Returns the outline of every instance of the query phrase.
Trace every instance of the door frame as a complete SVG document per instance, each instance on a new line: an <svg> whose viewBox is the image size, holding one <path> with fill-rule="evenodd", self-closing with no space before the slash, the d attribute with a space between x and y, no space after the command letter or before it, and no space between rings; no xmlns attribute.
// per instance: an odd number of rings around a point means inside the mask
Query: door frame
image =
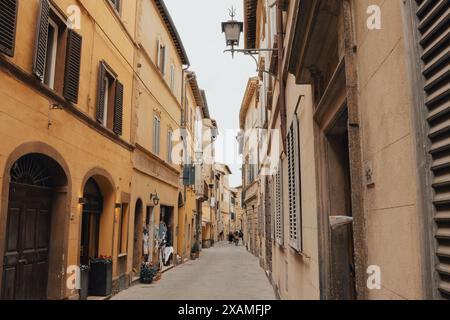
<svg viewBox="0 0 450 320"><path fill-rule="evenodd" d="M47 298L53 300L57 300L65 298L69 293L66 287L67 273L61 271L67 269L68 265L67 259L68 255L69 227L71 215L71 203L70 198L72 187L72 180L68 165L60 153L52 147L42 142L29 142L16 147L9 155L4 167L0 210L0 256L4 257L6 242L6 234L9 199L9 187L11 179L10 172L15 162L22 157L28 154L41 154L53 160L58 166L66 181L65 186L59 186L53 189L54 198L52 204L52 212L51 241L49 256L49 274L47 284ZM0 274L3 275L3 261L0 265ZM0 280L0 290L2 287L3 277L1 275Z"/></svg>
<svg viewBox="0 0 450 320"><path fill-rule="evenodd" d="M134 214L133 237L133 249L132 268L132 272L135 267L138 275L143 255L143 227L145 222L144 219L144 203L139 197L136 201L134 209ZM134 265L139 260L138 265Z"/></svg>

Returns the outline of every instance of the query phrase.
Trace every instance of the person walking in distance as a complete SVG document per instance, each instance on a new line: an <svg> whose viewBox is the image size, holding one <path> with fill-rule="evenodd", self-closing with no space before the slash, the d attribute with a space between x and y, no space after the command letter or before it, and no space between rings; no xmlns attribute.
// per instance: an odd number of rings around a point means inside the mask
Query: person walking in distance
<svg viewBox="0 0 450 320"><path fill-rule="evenodd" d="M234 240L234 237L232 232L230 230L228 237L229 244L232 244Z"/></svg>
<svg viewBox="0 0 450 320"><path fill-rule="evenodd" d="M239 246L239 233L237 230L234 234L234 241L236 246Z"/></svg>

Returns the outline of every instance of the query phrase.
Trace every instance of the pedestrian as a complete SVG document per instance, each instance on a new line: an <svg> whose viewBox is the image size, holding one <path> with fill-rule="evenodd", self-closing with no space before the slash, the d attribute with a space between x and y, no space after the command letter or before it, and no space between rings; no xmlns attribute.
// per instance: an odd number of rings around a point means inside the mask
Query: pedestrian
<svg viewBox="0 0 450 320"><path fill-rule="evenodd" d="M239 232L239 237L241 238L243 246L244 244L245 246L244 241L244 235L241 229Z"/></svg>
<svg viewBox="0 0 450 320"><path fill-rule="evenodd" d="M234 241L236 246L239 246L239 233L237 230L234 234Z"/></svg>
<svg viewBox="0 0 450 320"><path fill-rule="evenodd" d="M229 232L228 238L229 244L232 244L234 240L234 237L232 232Z"/></svg>

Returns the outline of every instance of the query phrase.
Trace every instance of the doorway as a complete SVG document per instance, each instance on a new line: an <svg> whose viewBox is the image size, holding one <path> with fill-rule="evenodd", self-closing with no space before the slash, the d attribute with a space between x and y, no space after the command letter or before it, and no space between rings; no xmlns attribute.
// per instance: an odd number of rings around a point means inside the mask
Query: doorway
<svg viewBox="0 0 450 320"><path fill-rule="evenodd" d="M141 263L143 262L143 239L144 235L143 216L143 203L139 198L136 203L135 210L134 230L133 247L133 271L135 276L139 275Z"/></svg>
<svg viewBox="0 0 450 320"><path fill-rule="evenodd" d="M103 197L98 185L94 179L90 178L86 183L84 188L83 197L84 205L83 203L82 224L80 252L80 263L88 267L90 259L98 257L99 253L100 220L103 210Z"/></svg>
<svg viewBox="0 0 450 320"><path fill-rule="evenodd" d="M143 247L143 255L146 261L148 262L153 261L154 257L154 250L155 228L155 224L154 207L152 206L147 206L146 209L145 225Z"/></svg>
<svg viewBox="0 0 450 320"><path fill-rule="evenodd" d="M12 166L10 173L9 196L8 200L5 245L3 260L2 288L0 296L2 300L40 300L47 299L51 290L48 288L49 276L50 271L61 266L52 265L54 241L61 241L61 226L58 226L59 230L53 227L59 218L53 214L62 209L65 202L65 196L61 196L60 190L67 185L67 178L63 170L56 161L42 154L28 154L17 160Z"/></svg>
<svg viewBox="0 0 450 320"><path fill-rule="evenodd" d="M329 128L325 136L326 146L326 158L329 213L330 264L331 272L331 298L339 300L351 300L356 299L355 274L353 233L352 223L353 221L352 215L351 182L349 157L348 118L347 109L345 108L338 116Z"/></svg>
<svg viewBox="0 0 450 320"><path fill-rule="evenodd" d="M163 206L161 206L160 219L160 221L164 222L167 228L166 239L166 246L168 247L172 247L174 243L173 241L174 239L173 234L174 222L173 211L173 207Z"/></svg>

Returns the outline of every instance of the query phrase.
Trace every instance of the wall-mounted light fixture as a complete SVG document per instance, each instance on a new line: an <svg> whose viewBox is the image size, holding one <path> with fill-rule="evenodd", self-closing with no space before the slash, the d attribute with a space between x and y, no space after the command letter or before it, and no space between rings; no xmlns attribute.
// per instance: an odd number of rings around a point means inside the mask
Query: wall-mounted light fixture
<svg viewBox="0 0 450 320"><path fill-rule="evenodd" d="M226 46L231 48L223 51L226 52L231 52L233 58L235 53L241 53L251 56L255 60L258 69L257 72L271 73L265 70L259 70L258 60L255 56L262 52L274 52L279 50L277 49L267 48L263 48L255 49L257 48L247 49L235 49L235 46L239 46L240 38L241 34L243 31L243 23L233 19L236 15L236 9L233 7L229 10L231 19L226 22L222 22L222 33L225 33Z"/></svg>
<svg viewBox="0 0 450 320"><path fill-rule="evenodd" d="M158 206L160 202L160 199L156 191L155 191L154 195L152 192L150 195L150 201L153 201L153 204L156 206Z"/></svg>
<svg viewBox="0 0 450 320"><path fill-rule="evenodd" d="M86 204L87 204L88 200L88 199L84 197L80 197L78 200L78 203L83 205Z"/></svg>

